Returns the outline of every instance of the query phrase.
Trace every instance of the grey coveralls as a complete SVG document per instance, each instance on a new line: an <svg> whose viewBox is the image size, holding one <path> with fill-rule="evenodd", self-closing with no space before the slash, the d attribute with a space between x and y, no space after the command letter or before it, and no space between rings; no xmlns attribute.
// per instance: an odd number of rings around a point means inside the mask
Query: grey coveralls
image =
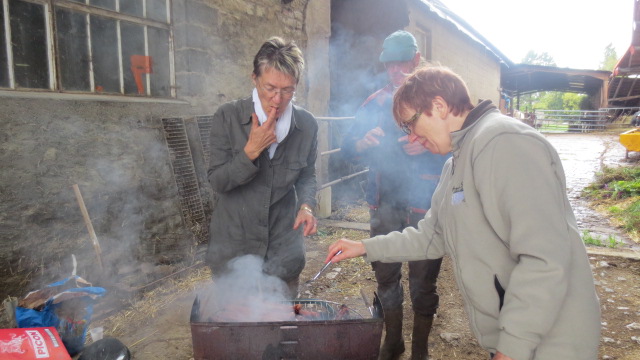
<svg viewBox="0 0 640 360"><path fill-rule="evenodd" d="M311 113L294 105L291 127L287 136L278 146L271 160L266 149L255 161L250 161L243 150L251 128L251 115L255 111L251 97L223 104L215 113L212 124L210 142L210 162L208 177L213 189L218 195L218 200L212 214L210 229L210 238L206 258L208 264L215 274L223 273L229 260L242 255L251 254L264 258L264 272L279 277L288 283L296 282L305 264L305 253L302 227L293 231L293 226L300 204L304 203L315 207L316 184L315 165L317 150L317 121Z"/></svg>

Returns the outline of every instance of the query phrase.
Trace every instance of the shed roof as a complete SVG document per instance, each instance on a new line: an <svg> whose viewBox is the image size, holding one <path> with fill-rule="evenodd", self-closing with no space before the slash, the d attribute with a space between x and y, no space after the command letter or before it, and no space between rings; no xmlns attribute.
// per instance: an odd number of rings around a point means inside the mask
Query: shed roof
<svg viewBox="0 0 640 360"><path fill-rule="evenodd" d="M640 81L637 80L640 75L640 6L637 0L634 4L634 23L631 44L628 49L618 62L614 68L613 74L609 82L608 94L610 107L636 107L640 106Z"/></svg>
<svg viewBox="0 0 640 360"><path fill-rule="evenodd" d="M640 106L640 81L638 81L640 74L640 48L632 45L618 62L609 81L608 95L610 107L635 107Z"/></svg>
<svg viewBox="0 0 640 360"><path fill-rule="evenodd" d="M604 81L607 81L611 72L602 70L585 70L536 65L522 64L516 64L502 72L501 77L501 84L504 90L513 94L524 94L542 91L554 91L583 93L591 95L597 94L601 89Z"/></svg>

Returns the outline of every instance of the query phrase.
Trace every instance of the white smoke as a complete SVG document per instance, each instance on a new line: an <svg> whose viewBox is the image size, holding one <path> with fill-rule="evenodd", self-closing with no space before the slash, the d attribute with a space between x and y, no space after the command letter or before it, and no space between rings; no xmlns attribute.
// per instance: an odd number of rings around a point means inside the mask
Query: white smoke
<svg viewBox="0 0 640 360"><path fill-rule="evenodd" d="M224 322L250 322L273 321L285 321L295 318L292 306L286 295L288 291L286 283L278 277L268 275L263 272L263 261L260 257L253 255L246 255L234 259L228 263L229 271L214 279L213 285L201 295L202 299L200 309L202 320Z"/></svg>

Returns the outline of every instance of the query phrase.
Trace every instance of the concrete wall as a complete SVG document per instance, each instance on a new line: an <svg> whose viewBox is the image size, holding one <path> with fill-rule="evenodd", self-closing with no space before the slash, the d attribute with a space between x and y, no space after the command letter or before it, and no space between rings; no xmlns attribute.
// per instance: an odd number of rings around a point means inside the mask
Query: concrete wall
<svg viewBox="0 0 640 360"><path fill-rule="evenodd" d="M273 35L294 39L304 51L308 66L297 92L296 102L320 115L326 115L329 84L320 78L326 79L329 29L329 3L295 0L286 5L280 0L172 0L172 10L177 100L161 100L102 96L23 92L0 89L0 217L0 296L21 294L26 290L70 274L72 253L79 258L78 274L87 278L123 276L141 271L140 260L153 266L192 259L198 243L183 221L177 189L161 119L211 114L224 102L248 95L253 86L250 80L253 57L264 40ZM78 183L102 249L104 269L100 270L72 187ZM313 101L308 101L310 87L314 88Z"/></svg>
<svg viewBox="0 0 640 360"><path fill-rule="evenodd" d="M453 25L434 14L424 10L424 6L418 6L410 7L410 24L406 30L411 32L418 28L431 30L432 48L432 61L448 67L461 76L466 82L472 97L472 102L476 103L479 99L490 100L497 105L500 99L500 64L497 58L482 45L472 40Z"/></svg>

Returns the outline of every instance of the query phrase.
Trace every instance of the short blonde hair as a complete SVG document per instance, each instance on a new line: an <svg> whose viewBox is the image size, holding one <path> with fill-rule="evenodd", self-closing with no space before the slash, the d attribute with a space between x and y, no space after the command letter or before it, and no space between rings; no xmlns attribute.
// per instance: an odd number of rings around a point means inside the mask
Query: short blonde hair
<svg viewBox="0 0 640 360"><path fill-rule="evenodd" d="M272 68L278 71L292 76L298 84L304 69L304 60L302 52L295 43L294 41L286 41L279 37L272 37L263 44L254 58L253 65L253 74L259 78L265 68Z"/></svg>

